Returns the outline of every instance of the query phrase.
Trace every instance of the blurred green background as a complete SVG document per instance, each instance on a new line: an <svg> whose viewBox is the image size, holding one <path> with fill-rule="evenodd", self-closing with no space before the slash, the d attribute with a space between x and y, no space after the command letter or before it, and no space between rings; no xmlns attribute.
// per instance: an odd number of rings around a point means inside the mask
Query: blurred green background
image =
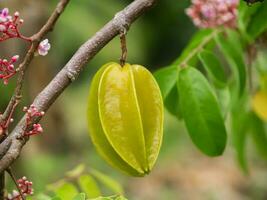
<svg viewBox="0 0 267 200"><path fill-rule="evenodd" d="M77 81L70 86L51 108L42 122L45 132L41 135L32 138L24 149L23 153L14 166L16 177L25 175L34 182L35 193L46 191L46 186L64 177L65 172L84 162L88 168L95 168L113 177L122 184L126 192L126 197L135 200L160 200L164 199L217 200L232 199L236 200L257 199L267 199L267 181L266 164L257 157L253 149L249 149L249 159L252 164L250 175L245 176L236 164L234 152L229 143L225 154L218 158L209 158L199 152L194 146L184 128L183 124L166 112L164 141L160 155L155 168L149 176L142 178L130 178L111 168L99 157L92 145L87 132L86 113L87 96L91 78L97 69L107 62L118 61L120 54L120 44L117 37L105 47L87 66ZM89 38L107 22L113 17L115 13L125 7L132 0L72 0L53 31L48 37L53 47L47 57L37 57L31 65L27 74L27 80L25 84L24 99L17 111L15 119L19 119L22 115L20 111L24 105L29 105L38 93L64 65L71 57L80 45ZM149 68L152 72L161 67L166 66L177 58L195 30L189 18L185 15L184 11L190 4L189 0L162 0L150 11L133 24L127 36L128 50L128 62L141 64ZM52 0L1 0L0 7L10 7L10 12L20 11L22 17L25 21L22 31L27 36L36 32L44 23L58 1ZM28 45L20 41L8 41L1 44L0 56L9 58L14 54L24 55ZM15 78L6 86L0 85L1 97L0 104L1 112L5 108L14 88Z"/></svg>

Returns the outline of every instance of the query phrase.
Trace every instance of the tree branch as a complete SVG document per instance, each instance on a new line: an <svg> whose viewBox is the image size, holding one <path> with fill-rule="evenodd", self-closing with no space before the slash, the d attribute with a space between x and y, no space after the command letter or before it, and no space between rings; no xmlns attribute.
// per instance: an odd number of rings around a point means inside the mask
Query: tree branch
<svg viewBox="0 0 267 200"><path fill-rule="evenodd" d="M20 101L21 97L21 92L25 76L25 73L27 69L34 57L34 54L38 48L40 42L45 35L54 28L54 26L60 16L61 15L68 4L70 0L60 0L55 9L43 27L35 34L31 37L30 36L31 41L31 45L23 61L19 66L17 70L19 73L17 80L17 86L16 86L14 94L11 99L3 115L0 120L0 122L3 121L8 120L6 119L10 116L12 109L13 109L15 104Z"/></svg>
<svg viewBox="0 0 267 200"><path fill-rule="evenodd" d="M116 14L114 18L109 22L89 40L83 44L65 66L55 77L39 95L34 99L33 105L39 110L46 111L54 102L58 97L78 76L84 68L86 63L92 59L99 51L124 29L126 28L128 29L133 22L141 15L155 4L157 0L136 0L133 2L123 10ZM18 157L23 147L27 141L27 137L25 140L17 139L22 135L24 131L25 125L25 116L24 116L9 136L5 140L0 146L0 150L3 149L7 149L4 145L11 145L0 160L0 173L9 167ZM39 118L34 122L36 123L41 119ZM1 151L0 155L3 155Z"/></svg>

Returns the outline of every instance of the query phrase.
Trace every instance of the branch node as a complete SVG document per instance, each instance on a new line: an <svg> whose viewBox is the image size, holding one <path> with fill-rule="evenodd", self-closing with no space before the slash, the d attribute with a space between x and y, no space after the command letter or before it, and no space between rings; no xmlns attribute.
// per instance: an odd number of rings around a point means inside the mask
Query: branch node
<svg viewBox="0 0 267 200"><path fill-rule="evenodd" d="M68 69L67 67L67 76L71 81L71 82L75 81L79 74L76 70L69 67Z"/></svg>
<svg viewBox="0 0 267 200"><path fill-rule="evenodd" d="M122 32L126 32L128 31L130 26L130 22L127 20L127 16L125 12L126 11L120 11L122 12L118 12L115 16L113 21L114 25L117 25L115 26L119 27L119 31Z"/></svg>

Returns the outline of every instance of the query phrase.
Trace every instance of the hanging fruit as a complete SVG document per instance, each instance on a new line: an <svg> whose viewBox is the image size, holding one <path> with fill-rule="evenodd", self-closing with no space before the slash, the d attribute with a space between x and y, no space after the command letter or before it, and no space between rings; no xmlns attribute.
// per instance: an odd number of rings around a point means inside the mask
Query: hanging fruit
<svg viewBox="0 0 267 200"><path fill-rule="evenodd" d="M100 155L110 164L114 167L119 169L133 176L143 176L149 173L153 167L158 156L162 140L163 132L163 103L160 90L152 74L143 66L126 64L122 67L116 63L108 63L99 70L93 79L89 93L88 112L88 119L89 131L92 141Z"/></svg>

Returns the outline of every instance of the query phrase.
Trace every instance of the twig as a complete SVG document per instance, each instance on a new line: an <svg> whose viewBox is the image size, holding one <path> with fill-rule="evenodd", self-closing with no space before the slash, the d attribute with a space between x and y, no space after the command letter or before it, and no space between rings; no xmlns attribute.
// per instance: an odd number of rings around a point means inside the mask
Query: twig
<svg viewBox="0 0 267 200"><path fill-rule="evenodd" d="M13 106L10 111L10 114L6 120L7 121L2 121L3 124L0 124L2 129L2 132L0 136L0 142L1 142L7 137L8 133L8 128L10 124L12 121L12 117L16 107L17 107L17 106L19 102L20 101L15 101L14 105Z"/></svg>
<svg viewBox="0 0 267 200"><path fill-rule="evenodd" d="M82 45L66 65L55 77L39 95L34 99L33 105L39 110L46 111L54 102L58 97L78 76L82 70L85 66L85 64L89 61L107 44L116 36L120 33L122 27L128 27L141 15L155 4L157 0L135 0L128 6L120 12L108 23L90 39ZM25 125L25 115L12 132L0 146L0 150L5 148L3 146L11 143L10 147L4 154L0 161L0 173L4 171L8 167L17 159L20 154L22 148L27 141L25 140L18 140L17 137L22 136ZM41 118L39 118L33 123L37 123ZM0 155L4 153L0 151Z"/></svg>
<svg viewBox="0 0 267 200"><path fill-rule="evenodd" d="M15 103L20 101L20 100L22 96L21 92L25 76L25 73L27 69L34 57L34 54L38 48L39 44L42 39L49 31L53 30L55 24L69 2L71 0L60 0L52 14L45 24L40 30L38 33L34 34L31 38L31 45L23 61L19 66L16 71L19 72L18 78L17 79L17 83L14 94L13 95L2 117L0 122L6 121L7 119L10 115Z"/></svg>
<svg viewBox="0 0 267 200"><path fill-rule="evenodd" d="M204 48L206 44L207 45L212 39L214 39L215 36L221 32L223 31L221 29L217 29L212 32L212 33L202 40L202 42L188 54L185 58L177 67L179 67L183 68L187 67L188 62Z"/></svg>
<svg viewBox="0 0 267 200"><path fill-rule="evenodd" d="M7 172L10 176L14 183L18 191L20 196L22 199L23 200L25 200L25 198L21 191L21 190L13 173L11 168L10 167L6 170Z"/></svg>

